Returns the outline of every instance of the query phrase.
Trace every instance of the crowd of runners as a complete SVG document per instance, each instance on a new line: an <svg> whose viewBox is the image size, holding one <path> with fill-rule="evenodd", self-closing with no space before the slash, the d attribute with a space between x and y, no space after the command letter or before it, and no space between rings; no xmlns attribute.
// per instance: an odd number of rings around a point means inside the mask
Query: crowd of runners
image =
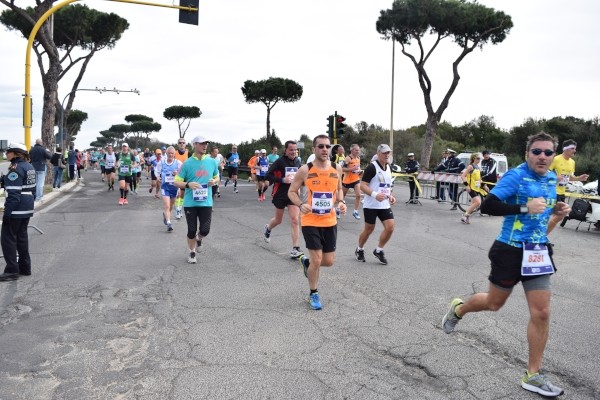
<svg viewBox="0 0 600 400"><path fill-rule="evenodd" d="M389 264L383 249L393 234L395 224L392 207L397 200L392 192L391 149L386 143L380 145L369 163L362 170L359 145L350 146L350 155L345 156L343 146L333 147L327 135L318 135L312 140L313 153L306 163L301 162L296 141L286 141L281 157L276 147L257 150L248 163L251 180L259 202L265 201L269 190L274 215L264 226L262 234L265 242L271 242L272 231L282 223L286 208L291 228L291 249L289 257L298 260L307 279L309 308L320 311L324 306L318 288L321 267L330 267L334 264L337 241L337 219L347 212L345 197L351 188L354 192L352 215L356 220L362 219L359 210L362 203L364 226L356 242L355 257L358 262L366 262L365 246L379 219L383 227L371 254L383 265ZM552 398L564 393L562 389L552 384L541 370L542 355L548 338L550 299L550 276L556 271L547 235L571 210L562 197L557 197L556 187L564 184L564 172L559 179L551 167L557 144L552 136L541 132L527 139L527 161L505 174L480 205L483 213L504 217L504 224L489 253L491 264L489 292L476 294L465 301L458 298L452 300L448 312L443 316L442 329L450 334L467 313L499 310L519 282L524 287L530 313L527 337L529 345L529 364L521 383L523 388ZM117 180L120 194L118 206L127 206L129 193L136 193L143 175L151 182L149 192L162 201L162 219L169 232L173 231L172 217L179 219L185 216L187 224L186 242L188 263L195 264L203 239L210 234L213 202L221 196L221 189L230 185L234 194L238 193L239 171L242 161L235 145L223 156L203 135L192 139L192 150L188 150L184 139L179 140L176 148L171 146L151 151L130 150L125 142L117 155L111 146L89 157L93 166L97 162L108 191L113 191ZM462 173L466 183L475 193L478 188L467 179L476 181L480 178L468 168ZM470 168L478 173L479 154L471 159ZM575 145L569 143L562 149L566 153L574 149ZM301 248L300 231L304 239L306 254Z"/></svg>

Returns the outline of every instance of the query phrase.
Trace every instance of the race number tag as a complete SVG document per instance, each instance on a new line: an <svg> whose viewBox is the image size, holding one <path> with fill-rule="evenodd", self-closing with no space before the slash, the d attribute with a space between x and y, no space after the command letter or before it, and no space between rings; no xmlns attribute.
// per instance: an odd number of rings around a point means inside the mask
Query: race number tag
<svg viewBox="0 0 600 400"><path fill-rule="evenodd" d="M481 180L477 180L476 182L475 180L475 188L477 189L481 188Z"/></svg>
<svg viewBox="0 0 600 400"><path fill-rule="evenodd" d="M173 184L175 179L174 178L176 177L172 176L174 175L168 174L164 176L166 177L165 178L164 182L168 184Z"/></svg>
<svg viewBox="0 0 600 400"><path fill-rule="evenodd" d="M565 186L569 183L570 177L570 175L565 174L561 174L559 177L558 186Z"/></svg>
<svg viewBox="0 0 600 400"><path fill-rule="evenodd" d="M267 173L269 168L268 166L261 166L260 171L263 173Z"/></svg>
<svg viewBox="0 0 600 400"><path fill-rule="evenodd" d="M387 183L379 183L379 193L380 193L386 196L388 199L391 194L391 185Z"/></svg>
<svg viewBox="0 0 600 400"><path fill-rule="evenodd" d="M333 192L314 192L312 198L312 213L322 215L330 213L333 207Z"/></svg>
<svg viewBox="0 0 600 400"><path fill-rule="evenodd" d="M127 174L129 171L129 167L128 165L124 165L120 167L120 172L124 174Z"/></svg>
<svg viewBox="0 0 600 400"><path fill-rule="evenodd" d="M554 268L550 258L547 246L545 244L529 243L523 243L523 257L521 271L521 276L534 276L554 273Z"/></svg>
<svg viewBox="0 0 600 400"><path fill-rule="evenodd" d="M106 168L113 168L114 166L114 162L108 162L107 160L106 164Z"/></svg>
<svg viewBox="0 0 600 400"><path fill-rule="evenodd" d="M295 175L298 171L298 168L296 167L285 167L285 177L290 176L290 178L292 181Z"/></svg>
<svg viewBox="0 0 600 400"><path fill-rule="evenodd" d="M193 190L193 200L196 201L206 201L208 198L208 185L206 184L202 184L200 188L196 189Z"/></svg>

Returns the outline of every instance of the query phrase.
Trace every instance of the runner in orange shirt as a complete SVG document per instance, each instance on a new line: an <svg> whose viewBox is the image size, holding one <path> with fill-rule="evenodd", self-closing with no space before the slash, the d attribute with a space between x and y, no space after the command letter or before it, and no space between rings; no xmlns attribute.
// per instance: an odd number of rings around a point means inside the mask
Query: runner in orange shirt
<svg viewBox="0 0 600 400"><path fill-rule="evenodd" d="M353 188L355 195L353 217L358 220L360 219L360 215L358 211L360 205L361 197L360 181L363 171L361 170L359 152L360 154L360 147L356 144L351 145L350 154L345 159L342 168L344 175L342 184L344 196L345 197L349 189Z"/></svg>
<svg viewBox="0 0 600 400"><path fill-rule="evenodd" d="M337 221L334 206L337 202L341 213L345 214L346 210L341 183L341 167L332 163L329 159L330 141L328 135L317 135L313 141L313 151L316 160L301 167L296 174L288 192L289 199L296 205L300 206L302 231L310 257L302 256L299 259L309 283L310 293L308 300L311 309L319 311L322 307L317 287L320 273L320 267L332 266L335 260L335 254L337 238ZM306 203L302 202L299 191L304 184L308 191L308 199Z"/></svg>

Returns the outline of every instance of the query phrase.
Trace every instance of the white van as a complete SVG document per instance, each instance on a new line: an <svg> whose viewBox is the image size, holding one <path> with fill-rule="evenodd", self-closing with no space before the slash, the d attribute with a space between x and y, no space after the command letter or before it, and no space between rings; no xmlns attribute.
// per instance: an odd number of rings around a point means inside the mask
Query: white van
<svg viewBox="0 0 600 400"><path fill-rule="evenodd" d="M507 172L508 168L507 158L504 154L496 153L490 153L490 157L496 161L497 167L496 171L499 179ZM460 153L457 157L467 166L469 165L470 157L473 152L463 152L465 153Z"/></svg>

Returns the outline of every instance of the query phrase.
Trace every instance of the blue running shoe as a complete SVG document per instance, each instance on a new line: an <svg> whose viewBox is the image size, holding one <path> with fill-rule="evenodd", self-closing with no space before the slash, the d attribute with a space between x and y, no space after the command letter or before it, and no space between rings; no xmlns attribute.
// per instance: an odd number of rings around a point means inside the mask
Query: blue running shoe
<svg viewBox="0 0 600 400"><path fill-rule="evenodd" d="M168 232L172 232L173 230L172 224L169 223L168 226L167 232L168 230Z"/></svg>
<svg viewBox="0 0 600 400"><path fill-rule="evenodd" d="M304 274L308 279L308 270L310 263L309 258L302 254L298 259L303 269Z"/></svg>
<svg viewBox="0 0 600 400"><path fill-rule="evenodd" d="M322 306L320 301L320 297L318 292L310 294L310 295L308 299L309 305L311 309L316 310L321 310Z"/></svg>

